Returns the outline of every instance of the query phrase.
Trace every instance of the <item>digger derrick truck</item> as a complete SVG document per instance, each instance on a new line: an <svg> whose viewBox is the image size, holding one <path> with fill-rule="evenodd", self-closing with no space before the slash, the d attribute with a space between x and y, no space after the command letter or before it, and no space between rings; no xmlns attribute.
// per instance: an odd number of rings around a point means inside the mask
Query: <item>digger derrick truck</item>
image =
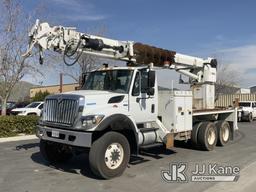
<svg viewBox="0 0 256 192"><path fill-rule="evenodd" d="M29 57L35 46L39 52L41 65L43 61L43 54L45 50L58 52L63 54L64 62L68 65L72 65L77 62L82 54L92 55L103 58L107 58L126 62L128 66L116 67L106 65L83 76L83 84L80 90L47 96L41 118L38 123L36 133L40 140L40 151L44 158L51 163L65 162L72 157L74 150L89 151L89 161L92 172L100 177L107 179L121 175L127 166L131 154L138 155L140 149L153 147L161 145L167 148L173 147L175 140L189 141L204 150L210 151L214 149L216 144L223 146L233 139L237 128L237 108L232 109L216 108L214 104L217 60L210 58L204 59L181 54L175 52L130 41L120 41L78 32L75 28L59 26L51 26L47 23L41 23L37 20L29 34L30 40L27 52L22 56ZM158 90L156 70L170 69L188 77L191 91Z"/></svg>

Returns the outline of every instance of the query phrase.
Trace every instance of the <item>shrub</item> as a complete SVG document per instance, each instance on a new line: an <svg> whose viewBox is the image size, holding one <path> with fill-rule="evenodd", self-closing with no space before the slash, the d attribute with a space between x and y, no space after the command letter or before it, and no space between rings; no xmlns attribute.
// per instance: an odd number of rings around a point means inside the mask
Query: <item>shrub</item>
<svg viewBox="0 0 256 192"><path fill-rule="evenodd" d="M43 92L41 90L38 92L36 92L34 97L32 97L32 100L33 102L38 101L44 101L45 97L51 94L47 91L47 90Z"/></svg>
<svg viewBox="0 0 256 192"><path fill-rule="evenodd" d="M0 137L6 137L15 136L21 133L28 134L34 134L35 132L36 125L39 118L38 116L0 116Z"/></svg>

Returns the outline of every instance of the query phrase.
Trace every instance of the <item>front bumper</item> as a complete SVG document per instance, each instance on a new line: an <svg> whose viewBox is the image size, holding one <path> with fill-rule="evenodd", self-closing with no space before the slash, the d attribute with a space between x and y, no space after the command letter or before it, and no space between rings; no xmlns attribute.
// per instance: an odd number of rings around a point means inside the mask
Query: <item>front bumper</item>
<svg viewBox="0 0 256 192"><path fill-rule="evenodd" d="M248 118L250 113L249 111L241 111L239 115L241 118Z"/></svg>
<svg viewBox="0 0 256 192"><path fill-rule="evenodd" d="M10 114L12 115L16 115L14 116L19 115L22 113L19 111L11 111Z"/></svg>
<svg viewBox="0 0 256 192"><path fill-rule="evenodd" d="M69 145L83 147L91 147L92 141L92 133L88 132L80 132L68 130L58 129L47 127L45 126L37 125L36 135L41 139ZM57 132L59 133L59 137L53 137L53 132Z"/></svg>
<svg viewBox="0 0 256 192"><path fill-rule="evenodd" d="M16 114L19 116L27 116L27 114L21 113Z"/></svg>

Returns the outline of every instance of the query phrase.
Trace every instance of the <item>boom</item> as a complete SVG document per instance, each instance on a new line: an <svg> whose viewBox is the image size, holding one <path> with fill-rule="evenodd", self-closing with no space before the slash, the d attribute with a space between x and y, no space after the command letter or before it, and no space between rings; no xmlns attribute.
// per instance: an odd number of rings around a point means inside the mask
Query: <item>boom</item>
<svg viewBox="0 0 256 192"><path fill-rule="evenodd" d="M52 27L47 23L40 23L38 19L29 34L30 40L29 46L27 52L22 56L26 57L30 56L32 51L33 47L37 47L39 50L40 56L39 60L41 65L43 62L43 52L46 50L51 50L63 54L63 58L65 63L70 66L76 63L82 54L94 55L98 57L109 58L122 61L125 61L130 65L148 64L152 63L157 67L173 69L180 73L189 77L189 81L195 94L194 101L198 98L198 102L202 104L202 108L214 108L214 95L215 97L214 85L216 81L216 71L217 63L216 59L209 58L204 59L176 53L176 52L139 43L135 43L132 41L123 41L111 39L79 32L73 27L54 26Z"/></svg>
<svg viewBox="0 0 256 192"><path fill-rule="evenodd" d="M190 73L192 69L204 68L205 65L210 64L211 66L216 68L216 60L211 58L205 60L201 58L188 56L188 55L179 54L174 51L167 50L139 43L135 43L132 41L121 41L93 35L77 32L75 27L70 27L56 26L50 27L49 23L39 23L38 19L29 34L30 40L28 51L23 56L29 56L34 46L38 47L40 54L40 63L43 64L43 50L52 50L64 54L64 60L66 64L73 65L79 58L83 54L95 55L95 56L108 58L130 62L134 64L147 64L152 63L156 66L174 69L183 74L195 79L199 82L202 82L201 74L195 74L195 72ZM73 62L69 64L66 60L66 58L70 58Z"/></svg>

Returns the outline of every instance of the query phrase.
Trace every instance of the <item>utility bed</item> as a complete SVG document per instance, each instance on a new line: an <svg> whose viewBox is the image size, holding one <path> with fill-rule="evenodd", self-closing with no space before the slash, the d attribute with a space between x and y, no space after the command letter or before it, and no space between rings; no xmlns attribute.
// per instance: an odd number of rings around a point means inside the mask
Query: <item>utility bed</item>
<svg viewBox="0 0 256 192"><path fill-rule="evenodd" d="M159 104L158 113L161 120L165 127L169 130L175 133L187 131L192 131L193 126L196 122L207 121L213 121L224 120L230 122L234 130L238 129L237 124L237 109L224 108L206 109L193 109L192 104L193 100L193 96L191 91L176 91L162 90L158 92L159 97L158 102Z"/></svg>

